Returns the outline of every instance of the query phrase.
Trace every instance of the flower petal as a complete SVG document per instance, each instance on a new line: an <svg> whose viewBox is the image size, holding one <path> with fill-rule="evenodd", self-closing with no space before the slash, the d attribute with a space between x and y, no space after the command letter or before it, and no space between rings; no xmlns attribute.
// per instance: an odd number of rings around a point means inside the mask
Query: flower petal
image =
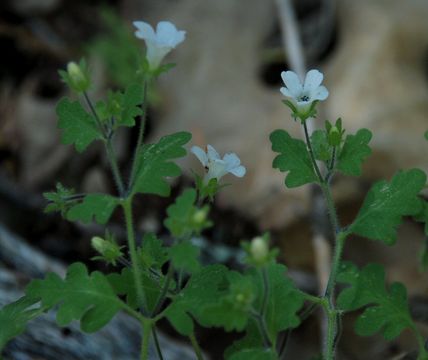
<svg viewBox="0 0 428 360"><path fill-rule="evenodd" d="M281 86L280 91L284 96L292 98L296 98L295 97L291 91L287 88L286 87L282 87Z"/></svg>
<svg viewBox="0 0 428 360"><path fill-rule="evenodd" d="M134 21L133 24L137 29L136 33L135 31L135 36L138 38L146 40L153 41L155 40L155 33L153 27L149 24L145 22L141 21Z"/></svg>
<svg viewBox="0 0 428 360"><path fill-rule="evenodd" d="M157 41L160 46L162 46L174 48L185 39L185 31L178 31L174 24L168 21L162 21L157 24L156 35Z"/></svg>
<svg viewBox="0 0 428 360"><path fill-rule="evenodd" d="M328 98L329 93L326 87L324 86L319 86L311 95L311 99L312 101L317 100L324 100Z"/></svg>
<svg viewBox="0 0 428 360"><path fill-rule="evenodd" d="M210 145L207 145L207 151L208 159L211 160L221 160L220 156L216 150Z"/></svg>
<svg viewBox="0 0 428 360"><path fill-rule="evenodd" d="M244 166L240 165L240 166L234 168L230 170L229 171L229 172L238 177L243 177L246 173L246 168Z"/></svg>
<svg viewBox="0 0 428 360"><path fill-rule="evenodd" d="M190 150L198 159L202 164L205 168L208 164L208 159L207 155L203 149L197 146L192 146L191 150Z"/></svg>
<svg viewBox="0 0 428 360"><path fill-rule="evenodd" d="M284 72L284 71L281 73L281 77L284 83L293 96L294 97L296 97L300 95L303 90L303 88L300 80L296 73L289 71Z"/></svg>
<svg viewBox="0 0 428 360"><path fill-rule="evenodd" d="M241 162L238 156L234 153L229 153L224 155L223 159L226 163L226 170L228 171L239 166Z"/></svg>
<svg viewBox="0 0 428 360"><path fill-rule="evenodd" d="M323 78L323 74L317 70L313 69L309 71L308 71L306 75L304 85L303 87L304 91L312 91L319 87L322 82Z"/></svg>
<svg viewBox="0 0 428 360"><path fill-rule="evenodd" d="M212 161L211 161L209 165L209 169L208 172L205 177L205 180L209 180L213 178L217 178L217 180L219 180L228 172L226 169L226 162L220 159L216 159Z"/></svg>

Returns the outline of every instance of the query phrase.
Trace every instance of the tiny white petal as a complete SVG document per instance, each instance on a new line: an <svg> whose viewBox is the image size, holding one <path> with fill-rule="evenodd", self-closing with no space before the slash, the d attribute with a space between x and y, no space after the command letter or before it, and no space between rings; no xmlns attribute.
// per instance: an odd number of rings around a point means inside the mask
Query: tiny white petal
<svg viewBox="0 0 428 360"><path fill-rule="evenodd" d="M309 71L308 71L305 78L304 85L303 87L304 91L310 91L314 90L318 87L319 87L322 82L323 78L323 74L317 70L313 69Z"/></svg>
<svg viewBox="0 0 428 360"><path fill-rule="evenodd" d="M155 33L153 27L149 24L145 22L141 21L134 21L133 24L137 29L135 33L136 37L140 38L145 40L154 41L155 37Z"/></svg>
<svg viewBox="0 0 428 360"><path fill-rule="evenodd" d="M246 173L246 168L244 166L240 165L240 166L234 168L230 170L229 171L229 172L238 177L243 177Z"/></svg>
<svg viewBox="0 0 428 360"><path fill-rule="evenodd" d="M284 72L284 70L281 74L282 79L284 83L288 89L293 95L293 97L296 97L300 95L303 90L303 88L300 80L296 73L292 72L293 71L288 71Z"/></svg>
<svg viewBox="0 0 428 360"><path fill-rule="evenodd" d="M207 151L208 159L210 160L214 160L221 159L219 154L218 153L211 145L207 145Z"/></svg>
<svg viewBox="0 0 428 360"><path fill-rule="evenodd" d="M228 171L239 166L241 162L240 161L239 157L234 153L229 153L224 155L223 159L226 163L226 170Z"/></svg>
<svg viewBox="0 0 428 360"><path fill-rule="evenodd" d="M291 91L285 87L281 87L280 90L280 91L283 95L287 97L294 98L293 92L292 94Z"/></svg>
<svg viewBox="0 0 428 360"><path fill-rule="evenodd" d="M227 172L226 168L226 164L223 160L219 159L215 159L215 160L209 162L209 170L205 177L205 180L208 181L213 178L217 178L218 180L226 174Z"/></svg>
<svg viewBox="0 0 428 360"><path fill-rule="evenodd" d="M311 98L313 100L324 100L328 98L329 93L326 87L324 86L320 86L312 93Z"/></svg>
<svg viewBox="0 0 428 360"><path fill-rule="evenodd" d="M203 149L197 146L192 146L191 151L198 159L202 164L204 167L208 165L208 159L207 155Z"/></svg>

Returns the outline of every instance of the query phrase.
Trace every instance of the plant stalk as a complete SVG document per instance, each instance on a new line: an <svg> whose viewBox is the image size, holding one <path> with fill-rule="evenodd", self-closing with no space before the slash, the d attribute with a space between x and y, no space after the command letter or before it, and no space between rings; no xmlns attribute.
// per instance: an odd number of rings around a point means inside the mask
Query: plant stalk
<svg viewBox="0 0 428 360"><path fill-rule="evenodd" d="M149 349L150 339L152 327L153 325L151 321L146 320L142 322L143 328L143 330L141 348L141 352L140 356L141 360L148 360L149 358Z"/></svg>
<svg viewBox="0 0 428 360"><path fill-rule="evenodd" d="M202 353L202 351L198 343L194 333L193 333L189 335L189 338L190 340L195 353L197 360L204 360Z"/></svg>

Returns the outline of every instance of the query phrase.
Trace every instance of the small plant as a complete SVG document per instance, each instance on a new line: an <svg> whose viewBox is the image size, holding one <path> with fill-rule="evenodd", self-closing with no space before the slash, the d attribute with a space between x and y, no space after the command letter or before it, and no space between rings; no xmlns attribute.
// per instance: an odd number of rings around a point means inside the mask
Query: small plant
<svg viewBox="0 0 428 360"><path fill-rule="evenodd" d="M280 91L287 98L284 102L291 110L293 119L300 122L305 135L304 141L292 137L286 130L275 130L270 137L273 152L277 153L272 166L285 174L285 187L292 188L315 182L322 190L335 239L335 244L330 276L325 292L317 296L300 291L287 276L287 268L275 260L279 251L271 248L268 233L241 244L245 252L245 271L239 272L219 264L204 266L199 262L199 248L192 243L192 238L214 224L209 219L209 203L222 188L221 178L229 173L241 178L247 171L236 154L230 153L221 157L211 145L204 149L194 146L190 150L202 163L205 173L195 175L195 187L185 189L168 209L164 223L175 241L168 247L154 233L146 233L139 243L134 226L133 201L136 194L154 194L165 197L170 195L169 178L180 176L181 170L173 161L186 155L186 146L191 140L191 133L180 132L164 136L157 143L149 144L144 141L145 118L147 110L147 89L156 78L170 69L172 65L162 65L163 57L185 39L185 34L169 22L160 22L155 31L148 23L136 22L136 36L146 41L147 51L135 73L135 80L122 91L110 92L106 99L93 103L88 94L91 84L90 72L85 61L68 63L67 71L60 71L62 79L80 100L64 98L59 101L57 109L63 144L73 144L78 152L83 152L93 141L100 141L104 146L117 188L117 194L78 194L59 183L55 191L44 194L48 202L46 212L58 211L69 221L107 223L116 207L123 210L127 235L127 246L120 246L109 232L93 238L91 244L98 254L93 260L107 262L118 271L106 274L97 271L89 273L86 265L79 263L71 264L64 279L52 273L42 280L34 280L28 285L22 298L0 309L0 350L9 341L25 331L26 323L49 310L57 309L57 324L63 327L76 319L84 332L97 332L121 310L140 321L142 329L141 359L148 359L148 349L153 336L159 359L164 359L155 335L158 321L166 318L179 334L188 337L198 359L204 359L195 335L195 323L205 327L219 327L244 334L225 351L224 358L231 360L272 360L281 358L284 350L279 339L301 324L315 308L321 308L327 317L327 331L321 356L326 360L335 359L342 316L348 312L363 309L355 325L356 333L365 337L381 331L386 340L394 339L405 329L412 331L418 344L419 360L428 360L425 340L411 316L404 285L397 283L385 286L385 272L381 265L369 264L360 269L351 263L342 261L343 248L353 234L392 245L396 242L398 228L404 216L412 216L421 221L428 222L428 206L419 193L426 185L426 174L420 169L401 170L389 181L379 181L370 189L358 214L352 223L345 226L341 224L337 215L330 189L331 178L338 172L348 176L360 176L363 161L371 154L369 145L372 135L368 129L360 129L354 134L346 134L341 118L333 123L326 121L324 129L309 133L307 122L316 115L318 101L325 101L330 93L321 85L324 76L317 70L309 70L303 84L295 73L288 71L281 73L285 85ZM126 180L118 166L112 142L118 128L138 126L139 130L131 171ZM344 289L337 295L337 283L345 284Z"/></svg>

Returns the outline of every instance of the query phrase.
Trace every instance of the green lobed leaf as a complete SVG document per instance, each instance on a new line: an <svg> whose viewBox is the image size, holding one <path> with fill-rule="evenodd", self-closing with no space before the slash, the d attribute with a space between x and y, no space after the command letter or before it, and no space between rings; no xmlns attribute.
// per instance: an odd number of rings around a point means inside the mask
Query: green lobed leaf
<svg viewBox="0 0 428 360"><path fill-rule="evenodd" d="M102 135L98 129L95 118L92 115L88 114L78 101L71 102L68 98L62 98L57 105L56 111L59 118L58 126L62 131L62 142L67 145L74 144L77 151L82 153L95 139L102 139Z"/></svg>
<svg viewBox="0 0 428 360"><path fill-rule="evenodd" d="M424 230L425 235L428 237L428 202L424 200L424 201L421 202L422 205L420 211L416 214L415 214L414 218L416 221L425 223Z"/></svg>
<svg viewBox="0 0 428 360"><path fill-rule="evenodd" d="M65 279L61 279L57 274L52 273L48 274L44 280L33 280L26 289L26 294L31 297L40 299L43 307L51 308L58 305L57 321L60 326L68 325L72 320L80 320L80 324L82 331L91 333L97 331L107 324L123 306L122 302L116 295L106 276L97 271L94 272L89 275L86 267L83 263L73 263L68 269L67 274Z"/></svg>
<svg viewBox="0 0 428 360"><path fill-rule="evenodd" d="M128 268L124 268L120 273L113 273L106 276L116 295L126 296L126 303L131 307L135 309L139 308L134 276L132 270ZM164 280L164 278L154 279L149 272L144 272L142 275L142 279L144 294L149 311L152 311L156 305L157 301L159 297Z"/></svg>
<svg viewBox="0 0 428 360"><path fill-rule="evenodd" d="M225 350L224 355L225 359L228 359L236 353L238 353L243 350L251 349L257 347L263 347L263 342L262 337L260 331L256 322L254 319L250 318L245 331L245 335L241 338L235 341Z"/></svg>
<svg viewBox="0 0 428 360"><path fill-rule="evenodd" d="M426 182L426 176L424 172L418 169L410 169L412 170L398 172L392 179L390 183L383 181L377 182L370 190L367 195L355 221L349 227L349 232L375 240L379 240L384 242L389 245L394 244L397 236L396 231L397 226L402 222L402 216L415 215L420 212L422 205L421 201L418 197L419 192L422 190Z"/></svg>
<svg viewBox="0 0 428 360"><path fill-rule="evenodd" d="M231 271L226 274L226 280L228 284L228 289L214 303L206 305L203 312L205 322L211 326L222 327L227 331L242 331L247 327L248 321L250 318L250 311L255 300L256 290L253 283L253 277L248 275L244 275L235 271Z"/></svg>
<svg viewBox="0 0 428 360"><path fill-rule="evenodd" d="M258 348L245 349L240 351L232 354L231 356L226 359L228 360L276 360L277 358L277 354L271 349L266 349L262 347Z"/></svg>
<svg viewBox="0 0 428 360"><path fill-rule="evenodd" d="M167 210L168 217L164 220L164 224L174 237L184 237L189 236L193 233L199 234L204 229L210 226L212 224L205 218L209 208L198 209L195 205L197 194L195 189L186 189L176 200L174 204L170 205Z"/></svg>
<svg viewBox="0 0 428 360"><path fill-rule="evenodd" d="M361 271L355 266L349 263L344 263L338 276L338 281L351 285L340 292L337 302L340 309L347 311L356 310L363 307L367 307L357 320L355 326L356 333L362 336L369 336L381 331L386 340L393 340L405 329L414 327L413 321L411 317L407 300L406 288L400 283L393 283L387 290L385 286L385 272L382 266L378 264L370 264L364 267Z"/></svg>
<svg viewBox="0 0 428 360"><path fill-rule="evenodd" d="M0 354L5 345L11 340L25 331L28 322L40 313L40 309L33 307L39 300L24 296L16 301L7 305L0 309Z"/></svg>
<svg viewBox="0 0 428 360"><path fill-rule="evenodd" d="M202 270L192 275L188 283L182 292L174 298L172 302L164 313L166 317L175 329L181 334L187 336L193 333L194 329L193 318L204 326L210 326L204 317L204 307L217 301L221 293L221 285L224 281L228 269L222 265L211 265L200 269Z"/></svg>
<svg viewBox="0 0 428 360"><path fill-rule="evenodd" d="M318 182L316 174L312 165L306 145L302 140L294 139L285 130L276 130L269 136L272 144L272 150L280 154L273 160L273 168L277 168L282 172L288 172L288 173L285 179L285 185L290 188L297 187L309 183Z"/></svg>
<svg viewBox="0 0 428 360"><path fill-rule="evenodd" d="M168 252L172 263L175 269L183 270L189 273L194 273L200 269L199 257L200 253L200 249L194 245L189 241L182 241L170 247Z"/></svg>
<svg viewBox="0 0 428 360"><path fill-rule="evenodd" d="M132 193L147 193L156 194L162 196L169 196L170 192L170 185L166 182L165 177L175 177L180 175L181 171L179 166L169 160L182 157L186 155L186 151L183 146L189 142L191 138L191 134L187 132L179 132L161 138L157 144L147 144L143 146L138 158L136 170L136 178L135 183L132 189Z"/></svg>
<svg viewBox="0 0 428 360"><path fill-rule="evenodd" d="M304 299L302 293L297 289L292 281L287 275L287 269L285 265L274 263L270 263L267 268L270 287L269 294L266 321L271 337L274 342L278 333L283 330L297 327L300 323L300 319L297 313L302 307L304 303ZM260 307L263 294L263 285L261 275L254 273L254 281L259 293L257 299L258 306Z"/></svg>
<svg viewBox="0 0 428 360"><path fill-rule="evenodd" d="M367 129L359 129L355 135L347 135L343 146L338 156L337 161L336 168L341 172L346 175L353 176L360 176L362 171L362 164L365 160L371 153L371 149L368 145L372 137L372 133Z"/></svg>
<svg viewBox="0 0 428 360"><path fill-rule="evenodd" d="M143 265L147 269L153 267L159 269L168 261L168 248L164 247L162 241L156 237L156 235L152 233L145 233L142 243L142 247L140 252Z"/></svg>
<svg viewBox="0 0 428 360"><path fill-rule="evenodd" d="M104 194L91 194L85 196L82 203L73 206L67 213L67 219L70 221L81 221L84 223L90 223L94 218L96 222L100 224L106 224L113 212L116 207L119 203L119 199L110 195Z"/></svg>

